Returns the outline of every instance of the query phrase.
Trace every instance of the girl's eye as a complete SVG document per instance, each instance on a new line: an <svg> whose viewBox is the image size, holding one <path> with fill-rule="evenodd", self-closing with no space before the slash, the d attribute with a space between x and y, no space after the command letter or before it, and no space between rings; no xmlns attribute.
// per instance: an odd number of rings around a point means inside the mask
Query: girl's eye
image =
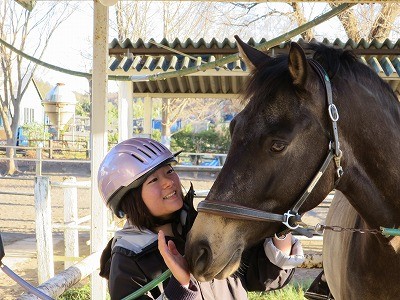
<svg viewBox="0 0 400 300"><path fill-rule="evenodd" d="M286 149L286 144L282 142L277 141L275 142L271 145L270 150L273 152L281 152Z"/></svg>
<svg viewBox="0 0 400 300"><path fill-rule="evenodd" d="M157 178L155 177L151 179L150 179L148 183L149 184L157 181Z"/></svg>
<svg viewBox="0 0 400 300"><path fill-rule="evenodd" d="M172 168L168 170L167 173L168 174L174 173L174 169Z"/></svg>

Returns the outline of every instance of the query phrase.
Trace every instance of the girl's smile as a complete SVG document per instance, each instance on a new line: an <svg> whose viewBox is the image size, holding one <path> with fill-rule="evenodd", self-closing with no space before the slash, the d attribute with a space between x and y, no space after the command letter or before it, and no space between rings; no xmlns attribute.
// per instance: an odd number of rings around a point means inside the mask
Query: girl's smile
<svg viewBox="0 0 400 300"><path fill-rule="evenodd" d="M183 206L183 197L180 180L178 176L170 165L166 165L153 172L146 180L143 184L142 191L142 197L144 202L152 215L161 218L167 218Z"/></svg>

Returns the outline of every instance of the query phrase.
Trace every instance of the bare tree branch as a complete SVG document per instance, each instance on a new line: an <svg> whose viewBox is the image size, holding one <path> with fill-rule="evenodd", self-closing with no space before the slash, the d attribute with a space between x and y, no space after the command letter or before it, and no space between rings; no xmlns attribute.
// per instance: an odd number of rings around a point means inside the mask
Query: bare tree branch
<svg viewBox="0 0 400 300"><path fill-rule="evenodd" d="M338 15L338 18L341 22L349 39L351 39L355 41L357 41L361 39L361 35L359 26L359 22L353 11L349 9L345 11ZM338 6L338 4L330 3L329 4L331 8L333 8Z"/></svg>
<svg viewBox="0 0 400 300"><path fill-rule="evenodd" d="M392 30L395 19L399 16L400 12L400 3L387 3L383 4L380 12L374 23L368 36L368 40L376 39L382 42L389 36L391 30Z"/></svg>
<svg viewBox="0 0 400 300"><path fill-rule="evenodd" d="M30 12L16 5L15 1L1 1L0 26L0 30L1 38L8 41L14 47L22 51L28 47L34 54L39 53L39 59L42 57L48 45L50 39L59 25L67 19L72 13L74 9L66 9L72 6L68 2L55 3L38 3L35 8L34 12ZM16 135L19 124L20 114L20 105L22 98L25 93L37 66L27 61L21 56L16 54L3 46L0 46L0 55L1 65L3 72L3 83L4 89L0 98L0 116L2 117L8 146L16 146ZM14 149L10 149L7 153L9 159L8 173L12 174L18 170L13 159L14 155ZM35 40L29 39L34 33L40 36Z"/></svg>
<svg viewBox="0 0 400 300"><path fill-rule="evenodd" d="M295 20L298 26L307 23L308 20L305 17L303 9L302 4L297 2L293 2L288 4L293 8L293 17ZM306 41L310 41L313 37L314 39L314 33L312 28L306 31L301 34L302 38Z"/></svg>

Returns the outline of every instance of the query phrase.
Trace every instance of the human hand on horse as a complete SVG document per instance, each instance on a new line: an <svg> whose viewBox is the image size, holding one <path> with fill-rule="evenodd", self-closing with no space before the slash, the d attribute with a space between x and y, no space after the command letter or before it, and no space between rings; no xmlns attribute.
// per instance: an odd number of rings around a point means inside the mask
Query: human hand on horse
<svg viewBox="0 0 400 300"><path fill-rule="evenodd" d="M276 234L273 238L273 243L277 249L278 249L284 253L284 254L289 255L291 254L292 246L292 235L290 232L282 237L277 237Z"/></svg>
<svg viewBox="0 0 400 300"><path fill-rule="evenodd" d="M179 253L173 241L169 240L167 244L164 233L161 229L158 233L158 248L167 266L170 270L177 281L183 286L188 286L190 281L190 274L187 262L185 258Z"/></svg>

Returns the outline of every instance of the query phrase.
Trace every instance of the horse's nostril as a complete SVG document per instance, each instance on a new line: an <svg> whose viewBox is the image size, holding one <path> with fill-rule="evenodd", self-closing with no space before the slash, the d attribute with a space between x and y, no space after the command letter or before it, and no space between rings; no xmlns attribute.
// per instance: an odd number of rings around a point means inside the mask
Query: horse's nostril
<svg viewBox="0 0 400 300"><path fill-rule="evenodd" d="M206 244L202 243L199 247L197 251L197 257L194 258L194 270L197 274L202 273L204 273L207 269L212 259L212 256L210 247Z"/></svg>

